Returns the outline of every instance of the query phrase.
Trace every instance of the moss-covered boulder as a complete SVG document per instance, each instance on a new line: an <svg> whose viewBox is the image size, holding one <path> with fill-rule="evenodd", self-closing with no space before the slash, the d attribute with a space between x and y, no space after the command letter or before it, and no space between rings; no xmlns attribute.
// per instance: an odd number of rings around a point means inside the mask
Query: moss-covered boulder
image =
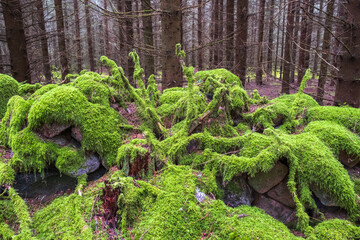
<svg viewBox="0 0 360 240"><path fill-rule="evenodd" d="M4 74L0 74L0 119L2 119L5 114L6 110L7 103L9 99L13 96L18 94L19 85L17 81L13 78L9 76Z"/></svg>

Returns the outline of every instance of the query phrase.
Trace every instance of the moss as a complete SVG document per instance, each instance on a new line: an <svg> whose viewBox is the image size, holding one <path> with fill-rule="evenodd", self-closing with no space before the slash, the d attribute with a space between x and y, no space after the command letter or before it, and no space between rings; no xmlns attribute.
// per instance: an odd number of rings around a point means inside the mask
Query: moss
<svg viewBox="0 0 360 240"><path fill-rule="evenodd" d="M235 75L229 71L221 68L222 69L216 69L203 71L199 71L195 74L195 78L197 82L199 82L203 84L204 92L209 93L214 93L214 87L216 87L214 83L215 82L208 81L211 79L216 81L216 82L229 84L231 86L237 85L241 87L242 88L243 87L241 82L239 78Z"/></svg>
<svg viewBox="0 0 360 240"><path fill-rule="evenodd" d="M90 102L100 104L106 106L110 106L109 101L109 100L111 96L110 91L107 85L101 83L101 79L100 75L96 75L87 73L76 78L72 84L71 82L71 85L79 89L84 95L88 100Z"/></svg>
<svg viewBox="0 0 360 240"><path fill-rule="evenodd" d="M284 225L264 213L264 211L254 207L242 206L234 209L226 206L221 200L213 200L205 196L204 202L198 202L195 196L198 187L202 191L214 190L216 187L214 176L211 172L195 172L188 167L184 166L183 167L170 165L161 175L157 176L150 182L137 181L137 186L132 179L119 177L116 179L112 178L113 186L121 189L121 193L118 201L119 213L121 217L121 230L126 237L130 237L130 228L131 234L135 239L176 239L180 237L184 239L198 239L202 237L211 237L217 239L234 239L240 238L289 239L296 239ZM157 187L152 186L149 183L156 185ZM205 186L213 186L206 189Z"/></svg>
<svg viewBox="0 0 360 240"><path fill-rule="evenodd" d="M14 171L9 164L3 163L1 160L0 163L0 185L7 184L12 184L14 182L15 178L15 171Z"/></svg>
<svg viewBox="0 0 360 240"><path fill-rule="evenodd" d="M360 135L360 119L360 109L356 108L348 107L323 106L319 107L316 107L309 109L306 115L306 119L308 123L309 122L319 120L325 120L335 122L342 125L346 127L350 130L355 132Z"/></svg>
<svg viewBox="0 0 360 240"><path fill-rule="evenodd" d="M308 237L308 239L326 239L330 240L345 239L351 240L349 239L359 239L360 237L360 228L354 225L350 222L345 220L335 219L331 219L333 220L328 220L319 224L315 227L313 232Z"/></svg>
<svg viewBox="0 0 360 240"><path fill-rule="evenodd" d="M27 205L25 203L12 187L9 190L9 196L11 200L11 202L14 208L14 212L15 212L17 217L20 224L20 229L21 229L20 233L12 238L13 239L36 239L32 236L33 234L30 227L31 227L32 222L30 216Z"/></svg>
<svg viewBox="0 0 360 240"><path fill-rule="evenodd" d="M28 117L29 127L31 130L35 130L45 123L52 124L50 123L69 124L78 125L81 118L81 114L87 106L87 100L83 94L77 89L73 87L65 86L60 86L49 91L41 96L38 101L35 101L32 105L30 109Z"/></svg>
<svg viewBox="0 0 360 240"><path fill-rule="evenodd" d="M93 231L85 220L90 217L92 206L94 202L94 196L80 196L72 193L70 196L60 197L56 199L48 206L35 213L33 223L34 229L37 233L36 237L40 239L93 239Z"/></svg>
<svg viewBox="0 0 360 240"><path fill-rule="evenodd" d="M11 77L7 75L3 74L0 74L0 119L2 119L6 111L6 108L8 100L13 96L18 94L19 89L19 85L17 81Z"/></svg>
<svg viewBox="0 0 360 240"><path fill-rule="evenodd" d="M281 128L288 131L292 131L299 123L295 122L294 123L295 119L300 118L305 114L308 109L318 106L317 102L312 98L305 94L297 95L299 94L293 94L289 95L284 95L274 99L269 102L269 105L259 108L254 112L249 114L245 114L244 117L256 129L263 129L271 127L279 127L280 125L284 125ZM296 105L293 104L296 103Z"/></svg>
<svg viewBox="0 0 360 240"><path fill-rule="evenodd" d="M39 83L33 84L29 84L25 83L27 84L19 84L18 94L21 96L25 97L29 96L41 88L42 88L42 85Z"/></svg>
<svg viewBox="0 0 360 240"><path fill-rule="evenodd" d="M2 222L0 222L0 237L5 240L12 239L12 238L15 234L13 230L11 229L10 228L6 223Z"/></svg>
<svg viewBox="0 0 360 240"><path fill-rule="evenodd" d="M26 127L27 123L27 114L31 105L19 96L13 96L9 101L6 113L0 125L0 144L9 146L12 144L12 140L11 136L13 136L22 129Z"/></svg>
<svg viewBox="0 0 360 240"><path fill-rule="evenodd" d="M345 127L329 121L316 121L309 123L303 132L311 132L324 142L324 143L330 147L333 152L335 156L339 156L340 150L346 151L350 155L352 155L360 157L360 138L355 134L349 130Z"/></svg>
<svg viewBox="0 0 360 240"><path fill-rule="evenodd" d="M161 97L161 92L159 91L155 81L155 76L153 73L149 78L147 83L148 85L147 89L147 93L150 98L150 101L153 106L155 106L159 103L160 95Z"/></svg>

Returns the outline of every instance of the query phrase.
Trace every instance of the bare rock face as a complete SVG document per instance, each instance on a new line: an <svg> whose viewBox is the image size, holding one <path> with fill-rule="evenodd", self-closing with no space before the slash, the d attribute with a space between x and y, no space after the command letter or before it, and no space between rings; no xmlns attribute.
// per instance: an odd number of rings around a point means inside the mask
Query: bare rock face
<svg viewBox="0 0 360 240"><path fill-rule="evenodd" d="M73 127L71 130L71 136L76 140L79 142L83 141L82 140L82 136L80 127Z"/></svg>
<svg viewBox="0 0 360 240"><path fill-rule="evenodd" d="M66 173L64 173L68 175L75 178L82 175L83 174L87 174L91 173L95 171L100 167L101 161L100 157L96 154L92 154L88 156L86 156L86 160L84 164L77 170L72 172Z"/></svg>
<svg viewBox="0 0 360 240"><path fill-rule="evenodd" d="M229 183L227 185L224 189L224 196L222 200L223 200L225 204L231 207L236 207L240 205L250 205L253 201L253 191L250 186L246 183L246 180L242 177L234 177L232 181Z"/></svg>
<svg viewBox="0 0 360 240"><path fill-rule="evenodd" d="M260 195L255 198L253 205L262 209L268 214L278 220L284 223L284 224L288 224L296 220L296 211L274 200L270 198L268 198L263 195Z"/></svg>
<svg viewBox="0 0 360 240"><path fill-rule="evenodd" d="M45 123L39 130L39 133L43 136L47 138L52 138L58 135L62 132L69 128L71 124L63 124L53 123L49 124Z"/></svg>
<svg viewBox="0 0 360 240"><path fill-rule="evenodd" d="M293 208L297 207L290 192L288 188L287 184L285 180L284 180L281 182L269 191L267 194L269 197L283 204L288 207Z"/></svg>
<svg viewBox="0 0 360 240"><path fill-rule="evenodd" d="M268 191L282 181L288 173L288 167L280 162L279 162L275 164L275 165L270 171L257 173L254 178L249 178L248 181L249 185L257 192L262 194Z"/></svg>
<svg viewBox="0 0 360 240"><path fill-rule="evenodd" d="M342 151L342 149L339 154L339 159L343 165L344 164L346 166L351 168L356 166L359 162L360 164L360 158L359 158L356 156L349 155L346 151Z"/></svg>
<svg viewBox="0 0 360 240"><path fill-rule="evenodd" d="M335 199L332 197L331 197L329 193L324 190L320 188L316 185L315 184L311 184L310 187L310 189L320 201L324 206L332 207L339 206Z"/></svg>

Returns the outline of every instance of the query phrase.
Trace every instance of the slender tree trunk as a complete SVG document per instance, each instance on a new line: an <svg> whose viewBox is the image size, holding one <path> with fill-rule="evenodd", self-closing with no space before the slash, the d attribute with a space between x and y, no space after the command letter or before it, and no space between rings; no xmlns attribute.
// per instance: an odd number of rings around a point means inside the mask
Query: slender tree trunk
<svg viewBox="0 0 360 240"><path fill-rule="evenodd" d="M1 1L5 25L6 38L10 55L10 60L11 68L13 76L17 81L31 83L31 79L30 68L27 53L27 46L22 15L21 5L19 0L9 0L7 1Z"/></svg>
<svg viewBox="0 0 360 240"><path fill-rule="evenodd" d="M198 45L200 48L203 44L202 29L202 0L198 0L198 32L197 30L198 36ZM199 69L203 69L203 53L202 49L199 49L198 52L198 67Z"/></svg>
<svg viewBox="0 0 360 240"><path fill-rule="evenodd" d="M74 3L74 7L75 25L75 36L76 46L77 64L77 70L79 73L82 69L82 54L81 45L80 26L79 13L78 0L74 0L73 3Z"/></svg>
<svg viewBox="0 0 360 240"><path fill-rule="evenodd" d="M322 27L318 25L316 41L316 45L315 50L316 52L314 58L313 72L313 76L318 73L318 59L319 61L318 52L320 44L321 34L321 29ZM321 0L320 3L320 9L322 12L324 2L325 1ZM323 17L322 16L321 11L319 14L319 18Z"/></svg>
<svg viewBox="0 0 360 240"><path fill-rule="evenodd" d="M148 79L150 75L155 73L154 64L154 57L152 53L154 49L153 37L152 18L151 16L147 16L143 17L143 31L145 47L146 49L150 49L150 51L146 52L145 53L145 65L144 63L145 69L145 75L146 79ZM152 10L151 9L151 1L149 0L142 0L142 8L144 12L145 10L145 14L150 14Z"/></svg>
<svg viewBox="0 0 360 240"><path fill-rule="evenodd" d="M226 50L225 56L226 60L225 66L230 70L232 70L234 65L234 15L234 2L236 1L227 0L226 5L226 38L230 38L226 43L225 48L226 46L225 52Z"/></svg>
<svg viewBox="0 0 360 240"><path fill-rule="evenodd" d="M218 40L222 39L223 35L223 26L222 28L223 22L223 1L221 0L215 0L217 8L217 9L214 10L217 11L216 17L215 28L215 39ZM217 68L219 66L222 61L222 55L223 57L222 50L222 43L218 43L214 52L214 64Z"/></svg>
<svg viewBox="0 0 360 240"><path fill-rule="evenodd" d="M343 47L339 41L335 40L333 50L334 48L334 54L332 64L335 67L331 69L331 86L333 86L336 84L336 80L338 73L339 72L335 69L339 69L341 60L342 50ZM346 21L347 14L345 6L343 4L339 4L337 17L343 21ZM335 31L335 35L339 38L341 39L342 34L343 30L343 26L339 24L336 27Z"/></svg>
<svg viewBox="0 0 360 240"><path fill-rule="evenodd" d="M323 104L324 90L325 84L326 82L329 58L330 54L329 55L331 40L331 34L329 31L331 31L332 27L332 21L331 16L333 15L334 9L334 4L335 0L332 0L328 3L327 8L326 14L327 16L325 22L325 27L329 30L325 30L323 39L322 54L322 59L320 67L319 81L318 82L317 95L316 99L319 104L321 105Z"/></svg>
<svg viewBox="0 0 360 240"><path fill-rule="evenodd" d="M301 85L300 84L305 73L305 71L309 66L309 62L310 56L309 52L311 47L312 31L312 25L307 16L307 14L311 15L313 14L314 6L314 0L312 0L308 3L303 3L303 9L309 13L303 13L301 24L300 46L299 52L298 67L298 72L297 85Z"/></svg>
<svg viewBox="0 0 360 240"><path fill-rule="evenodd" d="M282 86L281 93L288 94L290 93L290 87L291 67L291 51L292 35L294 24L294 17L295 9L294 2L290 1L288 4L288 11L286 29L285 49L284 58L284 74L282 82Z"/></svg>
<svg viewBox="0 0 360 240"><path fill-rule="evenodd" d="M268 45L267 64L267 74L271 76L273 75L272 73L273 61L272 63L273 55L273 44L274 20L274 16L275 0L271 0L270 5L270 11L269 24L269 28Z"/></svg>
<svg viewBox="0 0 360 240"><path fill-rule="evenodd" d="M60 58L61 70L62 75L62 79L65 79L66 75L69 74L68 62L66 44L65 40L64 23L63 17L62 0L54 0L55 5L56 19L57 26L58 40L58 46Z"/></svg>
<svg viewBox="0 0 360 240"><path fill-rule="evenodd" d="M285 42L286 30L285 21L287 17L287 15L284 10L283 12L282 23L282 30L281 47L281 53L280 55L282 59L280 63L280 78L282 82L284 78L284 63L285 65L284 56ZM285 1L284 3L286 4L286 0Z"/></svg>
<svg viewBox="0 0 360 240"><path fill-rule="evenodd" d="M296 63L298 46L299 39L299 35L298 33L299 29L300 15L300 2L294 2L295 6L294 27L292 35L292 39L293 39L291 47L292 51L291 56L291 65L290 82L293 83L295 82Z"/></svg>
<svg viewBox="0 0 360 240"><path fill-rule="evenodd" d="M84 1L85 5L85 11L86 25L87 35L88 51L90 67L91 71L95 71L94 51L94 47L92 37L92 28L90 18L90 16L89 1L87 0Z"/></svg>
<svg viewBox="0 0 360 240"><path fill-rule="evenodd" d="M126 40L127 48L126 46L127 51L126 55L128 60L128 64L127 62L128 68L128 77L130 81L130 83L131 81L134 87L135 85L134 81L133 83L134 64L131 57L128 56L128 52L129 53L133 50L134 44L134 33L133 22L132 18L128 17L125 19L126 35ZM125 11L128 12L132 12L132 1L130 0L125 0Z"/></svg>
<svg viewBox="0 0 360 240"><path fill-rule="evenodd" d="M279 47L280 39L280 29L281 13L278 17L277 26L276 49L275 54L276 52L275 57L275 64L274 68L275 72L275 78L277 78L278 64ZM280 0L279 6L282 6L282 0ZM281 73L279 77L280 79L281 77Z"/></svg>
<svg viewBox="0 0 360 240"><path fill-rule="evenodd" d="M238 29L237 31L236 40L235 63L235 72L239 77L242 82L242 83L245 88L246 78L247 58L247 54L248 20L248 0L238 0L237 3L237 21L236 25Z"/></svg>
<svg viewBox="0 0 360 240"><path fill-rule="evenodd" d="M178 58L175 54L175 48L176 44L181 42L182 36L182 24L181 1L163 0L161 2L161 7L163 12L161 20L162 26L162 43L163 47L162 66L162 90L169 88L174 87L181 87L183 84L181 67Z"/></svg>
<svg viewBox="0 0 360 240"><path fill-rule="evenodd" d="M119 16L117 25L118 25L119 49L118 53L119 55L119 61L122 68L126 70L128 69L127 64L128 66L128 62L127 60L128 54L126 46L126 35L125 30L126 32L126 27L124 22ZM125 7L124 9L123 1L121 1L119 0L117 4L117 11L120 13L124 12Z"/></svg>
<svg viewBox="0 0 360 240"><path fill-rule="evenodd" d="M258 64L256 74L256 84L258 85L262 85L263 61L263 48L262 50L263 44L264 24L265 3L265 0L260 0L260 15L258 31Z"/></svg>
<svg viewBox="0 0 360 240"><path fill-rule="evenodd" d="M49 83L51 82L51 74L50 63L48 47L46 32L45 21L44 16L44 12L42 0L38 0L35 2L36 6L38 15L38 20L39 26L41 33L41 43L42 59L43 69L46 82Z"/></svg>
<svg viewBox="0 0 360 240"><path fill-rule="evenodd" d="M216 7L216 1L214 0L212 0L211 11L212 12L211 17L210 35L210 39L213 41L215 41L216 40L215 35L215 30L216 22L217 12L215 11ZM214 68L215 64L214 63L214 58L215 46L212 46L210 49L209 66L210 68Z"/></svg>
<svg viewBox="0 0 360 240"><path fill-rule="evenodd" d="M345 33L342 38L349 51L345 51L341 59L340 66L339 76L335 96L335 105L343 104L347 104L354 107L360 107L360 73L359 69L360 61L360 14L360 6L358 0L350 0L344 3L348 13L348 24L344 25Z"/></svg>

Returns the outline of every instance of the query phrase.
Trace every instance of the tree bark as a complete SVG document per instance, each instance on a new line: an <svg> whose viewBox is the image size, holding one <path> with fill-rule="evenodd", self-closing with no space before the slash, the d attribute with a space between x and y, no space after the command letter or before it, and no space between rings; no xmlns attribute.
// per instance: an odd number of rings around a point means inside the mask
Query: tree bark
<svg viewBox="0 0 360 240"><path fill-rule="evenodd" d="M216 16L215 29L215 40L219 40L222 39L223 35L223 26L222 28L223 22L223 1L221 0L215 0L216 6L215 12L216 10L217 12ZM218 43L214 51L214 63L215 67L218 67L220 64L222 60L222 43Z"/></svg>
<svg viewBox="0 0 360 240"><path fill-rule="evenodd" d="M5 25L6 39L8 47L10 54L10 61L12 74L15 79L20 82L24 82L31 83L31 79L30 68L27 53L27 46L22 15L21 5L19 0L10 0L6 1L1 1L2 6Z"/></svg>
<svg viewBox="0 0 360 240"><path fill-rule="evenodd" d="M145 78L148 79L151 74L155 74L154 61L154 57L152 53L153 49L154 49L153 36L152 17L150 16L146 16L144 17L143 18L143 29L144 41L146 49L151 49L151 51L145 52L145 61L144 65L145 69ZM151 13L151 1L149 0L142 0L142 7L143 11L147 14Z"/></svg>
<svg viewBox="0 0 360 240"><path fill-rule="evenodd" d="M134 64L131 57L128 56L128 55L132 50L134 46L134 33L133 22L132 18L128 17L127 16L125 20L126 36L126 42L127 46L125 49L127 50L126 54L127 55L123 57L127 57L128 61L127 61L128 77L133 86L135 86L134 80L133 78L134 68ZM132 1L130 0L125 0L125 11L128 12L132 12Z"/></svg>
<svg viewBox="0 0 360 240"><path fill-rule="evenodd" d="M331 36L330 32L332 28L332 21L331 17L333 14L334 10L334 6L335 0L331 0L327 5L325 25L326 28L324 34L322 46L322 59L320 67L320 71L317 90L317 96L316 98L317 102L321 105L323 104L324 90L325 85L327 76L328 65L330 53Z"/></svg>
<svg viewBox="0 0 360 240"><path fill-rule="evenodd" d="M92 28L90 18L90 16L89 1L87 0L84 1L85 5L85 10L86 26L87 34L88 52L89 57L90 69L91 71L95 71L94 51L94 47L92 37Z"/></svg>
<svg viewBox="0 0 360 240"><path fill-rule="evenodd" d="M247 57L247 48L248 26L248 0L238 0L237 3L237 24L236 22L237 29L236 40L235 63L235 72L239 77L242 82L242 83L245 88L246 79Z"/></svg>
<svg viewBox="0 0 360 240"><path fill-rule="evenodd" d="M162 0L161 4L162 12L161 18L162 28L162 43L163 47L162 66L162 90L173 87L181 87L183 84L181 67L178 58L175 54L175 47L177 43L181 43L182 35L182 20L181 5L181 1L166 0Z"/></svg>
<svg viewBox="0 0 360 240"><path fill-rule="evenodd" d="M294 24L294 17L295 9L294 2L290 1L288 4L288 8L287 12L288 12L287 18L286 31L285 48L284 59L284 74L282 82L282 86L281 93L288 94L290 93L290 86L291 66L291 51L292 35Z"/></svg>
<svg viewBox="0 0 360 240"><path fill-rule="evenodd" d="M49 83L51 82L51 74L50 63L48 47L46 32L43 4L42 0L37 0L35 3L37 9L38 17L39 29L40 27L41 35L40 39L41 43L42 59L43 70L46 82Z"/></svg>
<svg viewBox="0 0 360 240"><path fill-rule="evenodd" d="M75 38L76 46L77 64L77 69L79 73L82 69L82 56L81 45L80 26L79 13L78 0L74 0L73 3L74 3L74 7L75 25Z"/></svg>
<svg viewBox="0 0 360 240"><path fill-rule="evenodd" d="M202 29L202 0L198 0L198 27L197 31L198 35L198 45L200 48L203 44ZM199 49L198 52L198 68L201 69L203 68L203 54L202 49Z"/></svg>
<svg viewBox="0 0 360 240"><path fill-rule="evenodd" d="M335 95L335 105L347 104L354 107L360 107L360 70L358 66L360 66L360 6L357 0L350 0L345 4L348 14L348 24L344 25L345 30L342 38L344 43L350 51L345 51L341 59L339 73L338 82Z"/></svg>
<svg viewBox="0 0 360 240"><path fill-rule="evenodd" d="M294 83L295 81L295 74L297 65L296 64L297 54L299 38L298 30L299 32L300 13L300 2L294 2L295 11L294 14L294 27L292 35L292 43L291 47L292 51L291 56L291 68L290 79L290 83Z"/></svg>
<svg viewBox="0 0 360 240"><path fill-rule="evenodd" d="M263 51L262 47L263 43L264 27L264 23L265 7L265 0L260 0L260 14L258 32L258 55L257 61L258 59L258 64L256 72L256 84L258 85L262 85L262 81L263 65L262 67L263 61Z"/></svg>
<svg viewBox="0 0 360 240"><path fill-rule="evenodd" d="M269 9L270 7L269 28L268 45L267 64L267 74L271 76L273 75L272 73L273 61L272 63L273 55L273 44L274 20L274 16L275 0L271 0Z"/></svg>
<svg viewBox="0 0 360 240"><path fill-rule="evenodd" d="M226 5L226 38L229 38L228 42L227 40L225 46L226 47L225 51L225 66L226 66L228 70L232 70L234 65L234 15L234 2L236 1L227 0Z"/></svg>
<svg viewBox="0 0 360 240"><path fill-rule="evenodd" d="M312 15L314 10L314 0L311 0L308 4L304 2L302 8L309 13L303 13L301 24L300 46L299 52L298 65L298 70L297 85L299 86L301 82L306 70L309 66L309 62L310 56L309 52L311 47L312 31L312 24L309 20L307 16L307 14Z"/></svg>
<svg viewBox="0 0 360 240"><path fill-rule="evenodd" d="M60 58L61 70L62 75L62 79L65 79L66 75L69 74L68 62L66 45L65 40L64 24L63 17L62 0L54 0L55 5L56 19L57 28L58 40L58 46Z"/></svg>

